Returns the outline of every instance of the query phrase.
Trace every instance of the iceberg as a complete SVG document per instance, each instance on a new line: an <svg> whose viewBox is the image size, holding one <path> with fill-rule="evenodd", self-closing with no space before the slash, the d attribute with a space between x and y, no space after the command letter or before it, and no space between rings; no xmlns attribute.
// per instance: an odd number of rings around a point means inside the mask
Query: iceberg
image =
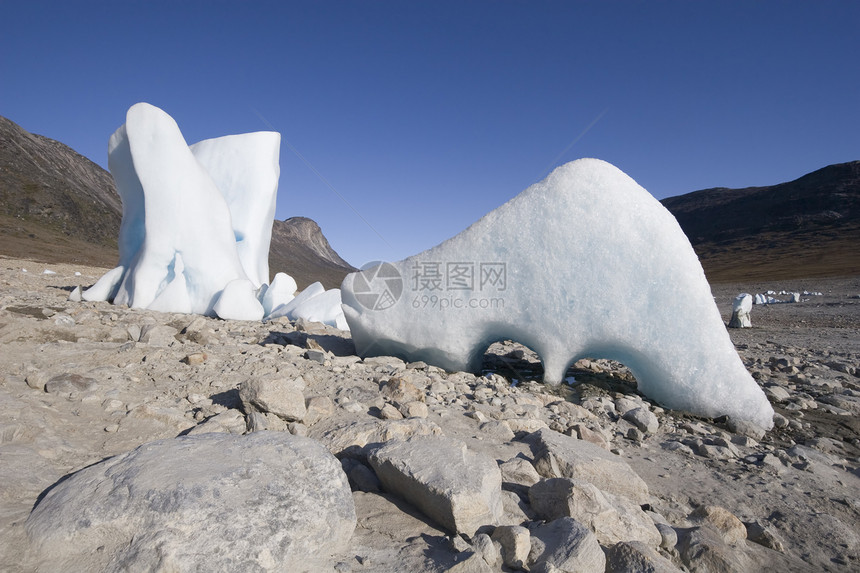
<svg viewBox="0 0 860 573"><path fill-rule="evenodd" d="M263 318L263 307L256 297L256 289L268 283L268 254L279 172L278 157L280 135L273 132L252 133L203 141L189 148L176 122L163 111L147 103L137 103L128 110L125 123L109 138L109 166L124 206L119 238L119 264L82 295L85 300L107 300L137 308L255 320Z"/></svg>
<svg viewBox="0 0 860 573"><path fill-rule="evenodd" d="M531 347L542 359L545 383L560 384L572 362L585 357L616 359L630 368L636 378L639 391L667 407L712 417L725 415L771 429L773 409L735 351L695 252L674 217L642 187L616 167L598 159L582 159L563 165L450 240L412 257L347 275L341 286L344 314L360 356L391 354L412 361L421 360L449 370L479 371L485 351L492 342L511 339Z"/></svg>

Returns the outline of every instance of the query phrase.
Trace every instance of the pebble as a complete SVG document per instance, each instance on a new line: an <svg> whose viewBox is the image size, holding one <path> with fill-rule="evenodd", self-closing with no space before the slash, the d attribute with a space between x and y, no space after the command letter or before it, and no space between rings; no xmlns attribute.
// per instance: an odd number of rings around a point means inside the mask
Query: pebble
<svg viewBox="0 0 860 573"><path fill-rule="evenodd" d="M193 366L200 365L204 364L208 357L206 353L199 352L186 355L186 357L182 360L187 364Z"/></svg>

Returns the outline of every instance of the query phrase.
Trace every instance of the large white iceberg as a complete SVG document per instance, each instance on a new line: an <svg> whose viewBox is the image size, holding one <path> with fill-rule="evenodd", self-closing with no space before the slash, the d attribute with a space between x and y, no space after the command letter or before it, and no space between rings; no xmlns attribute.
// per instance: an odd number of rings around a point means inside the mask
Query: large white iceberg
<svg viewBox="0 0 860 573"><path fill-rule="evenodd" d="M256 320L262 319L265 311L256 297L257 288L268 282L268 256L279 172L278 155L280 135L273 132L252 133L203 141L189 149L175 121L165 112L144 102L129 108L125 124L114 133L109 142L109 165L123 202L123 217L119 239L120 263L82 296L87 300L108 300L138 308Z"/></svg>
<svg viewBox="0 0 860 573"><path fill-rule="evenodd" d="M533 185L456 236L421 254L346 276L341 288L345 315L360 356L390 354L410 360L422 360L450 370L479 370L486 347L497 340L514 339L536 350L543 363L546 383L560 383L570 365L581 357L606 357L625 363L635 375L641 392L666 406L714 417L725 414L770 429L774 413L764 394L743 365L730 340L695 252L673 216L641 186L614 166L596 159L581 159L556 168L544 181Z"/></svg>
<svg viewBox="0 0 860 573"><path fill-rule="evenodd" d="M81 296L88 301L105 301L158 311L216 315L224 319L253 320L283 316L317 321L346 329L338 288L327 291L317 282L294 298L297 282L290 276L279 272L270 286L268 260L278 187L280 134L273 132L258 132L207 139L188 147L175 121L165 111L143 102L129 108L125 122L109 140L109 166L124 206L119 238L119 263Z"/></svg>

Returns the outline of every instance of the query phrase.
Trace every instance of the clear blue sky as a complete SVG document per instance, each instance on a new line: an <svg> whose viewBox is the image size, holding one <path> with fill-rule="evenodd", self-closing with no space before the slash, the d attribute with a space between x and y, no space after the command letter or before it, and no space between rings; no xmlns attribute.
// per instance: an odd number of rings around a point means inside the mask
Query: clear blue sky
<svg viewBox="0 0 860 573"><path fill-rule="evenodd" d="M142 100L162 108L176 119L189 144L210 137L274 128L283 135L277 218L304 215L317 220L335 249L355 266L374 259L395 260L422 251L455 234L547 174L551 167L581 157L598 157L619 166L659 199L714 186L737 187L785 182L829 164L860 159L860 1L648 1L490 2L468 1L256 2L0 0L0 114L33 132L57 139L105 167L108 136L124 121L126 108Z"/></svg>

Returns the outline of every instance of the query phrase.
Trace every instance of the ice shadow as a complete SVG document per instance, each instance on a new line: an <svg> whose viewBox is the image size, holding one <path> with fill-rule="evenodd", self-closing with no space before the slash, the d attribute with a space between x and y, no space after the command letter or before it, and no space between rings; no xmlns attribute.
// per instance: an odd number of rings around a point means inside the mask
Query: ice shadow
<svg viewBox="0 0 860 573"><path fill-rule="evenodd" d="M232 389L214 394L209 397L212 401L215 404L223 406L229 409L240 409L242 403L239 395L239 391L236 387Z"/></svg>
<svg viewBox="0 0 860 573"><path fill-rule="evenodd" d="M290 345L296 346L302 348L308 348L308 341L310 340L321 348L325 351L330 352L336 356L350 356L356 354L356 350L352 339L331 334L313 333L298 331L287 332L271 331L260 343L261 345L274 344L278 344L283 346Z"/></svg>

